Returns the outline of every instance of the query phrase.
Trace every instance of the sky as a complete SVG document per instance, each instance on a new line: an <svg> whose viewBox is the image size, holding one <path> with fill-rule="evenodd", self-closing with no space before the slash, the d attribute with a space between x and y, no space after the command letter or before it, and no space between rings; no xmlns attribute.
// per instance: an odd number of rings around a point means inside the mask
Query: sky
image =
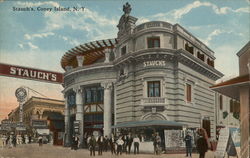
<svg viewBox="0 0 250 158"><path fill-rule="evenodd" d="M179 24L209 47L215 52L215 68L220 71L225 75L222 80L228 79L238 75L238 58L236 54L249 40L250 36L250 2L247 0L203 0L199 1L187 0L122 0L86 0L78 1L74 0L68 1L26 1L0 0L0 63L4 63L17 65L53 71L64 72L60 64L61 58L66 51L80 44L92 41L111 38L115 38L118 32L117 25L120 18L123 13L122 6L127 2L131 3L132 10L130 14L138 19L136 25L149 21L166 21L173 24ZM63 94L60 92L64 89L61 85L35 81L0 76L0 120L6 118L8 113L19 105L14 95L17 88L24 86L31 88L50 98L57 99L63 99ZM69 8L77 7L79 11L40 11L36 8L50 8L59 7ZM14 11L12 7L17 8L34 8L34 11ZM34 95L39 96L30 92L30 96Z"/></svg>

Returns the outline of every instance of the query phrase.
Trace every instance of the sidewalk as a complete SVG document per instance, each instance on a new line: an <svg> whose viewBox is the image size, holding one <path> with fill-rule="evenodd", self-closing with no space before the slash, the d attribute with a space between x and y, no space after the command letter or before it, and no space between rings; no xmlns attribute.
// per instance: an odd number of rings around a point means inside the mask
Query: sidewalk
<svg viewBox="0 0 250 158"><path fill-rule="evenodd" d="M6 148L0 149L0 158L89 158L91 157L89 151L86 149L80 149L76 151L69 149L71 148L67 148L60 146L54 146L46 144L40 147L36 144L28 144L26 145L22 145L18 146L15 148ZM185 158L185 154L163 154L159 155L147 154L142 154L136 155L132 154L128 155L124 154L120 155L112 155L110 151L106 152L103 152L103 156L98 156L98 152L96 152L96 157L109 158L161 158ZM210 151L208 151L206 155L206 158L214 158L214 153ZM199 156L197 153L193 153L192 158L199 158Z"/></svg>

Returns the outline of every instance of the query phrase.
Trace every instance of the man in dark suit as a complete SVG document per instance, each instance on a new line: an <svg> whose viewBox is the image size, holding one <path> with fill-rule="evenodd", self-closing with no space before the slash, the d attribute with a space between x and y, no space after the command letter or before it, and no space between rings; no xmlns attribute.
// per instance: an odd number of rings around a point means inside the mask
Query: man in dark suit
<svg viewBox="0 0 250 158"><path fill-rule="evenodd" d="M187 131L187 134L184 139L186 147L186 157L188 157L188 154L191 158L192 156L192 138L189 131L188 133Z"/></svg>
<svg viewBox="0 0 250 158"><path fill-rule="evenodd" d="M93 156L91 155L95 156L95 152L96 142L95 136L94 138L93 134L89 142L90 150L90 156Z"/></svg>

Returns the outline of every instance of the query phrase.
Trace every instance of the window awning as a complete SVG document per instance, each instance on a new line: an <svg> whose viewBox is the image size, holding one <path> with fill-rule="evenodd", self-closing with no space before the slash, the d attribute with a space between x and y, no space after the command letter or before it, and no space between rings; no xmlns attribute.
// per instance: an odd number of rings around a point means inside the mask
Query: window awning
<svg viewBox="0 0 250 158"><path fill-rule="evenodd" d="M173 121L163 120L143 120L141 121L135 121L120 123L116 125L112 126L112 128L125 128L142 127L156 126L173 127L180 127L178 128L183 127L187 125Z"/></svg>

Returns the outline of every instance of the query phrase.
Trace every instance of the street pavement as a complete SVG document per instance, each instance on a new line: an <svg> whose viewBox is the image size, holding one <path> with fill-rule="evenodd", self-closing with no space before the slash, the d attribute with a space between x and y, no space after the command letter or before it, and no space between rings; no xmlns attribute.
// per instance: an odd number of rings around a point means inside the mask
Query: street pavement
<svg viewBox="0 0 250 158"><path fill-rule="evenodd" d="M91 157L89 151L86 149L80 149L75 151L70 149L71 148L67 148L60 146L54 146L49 144L45 144L39 148L38 144L23 144L25 145L20 145L14 148L0 148L0 158L89 158ZM123 154L118 156L116 155L112 155L110 151L106 152L103 152L103 156L98 156L98 152L96 152L96 156L94 157L109 158L139 158L185 158L185 154L160 154L162 155L145 154L134 155L134 154L129 155ZM214 153L210 151L208 151L206 155L206 158L214 158ZM199 156L197 153L193 153L192 158L199 158Z"/></svg>

